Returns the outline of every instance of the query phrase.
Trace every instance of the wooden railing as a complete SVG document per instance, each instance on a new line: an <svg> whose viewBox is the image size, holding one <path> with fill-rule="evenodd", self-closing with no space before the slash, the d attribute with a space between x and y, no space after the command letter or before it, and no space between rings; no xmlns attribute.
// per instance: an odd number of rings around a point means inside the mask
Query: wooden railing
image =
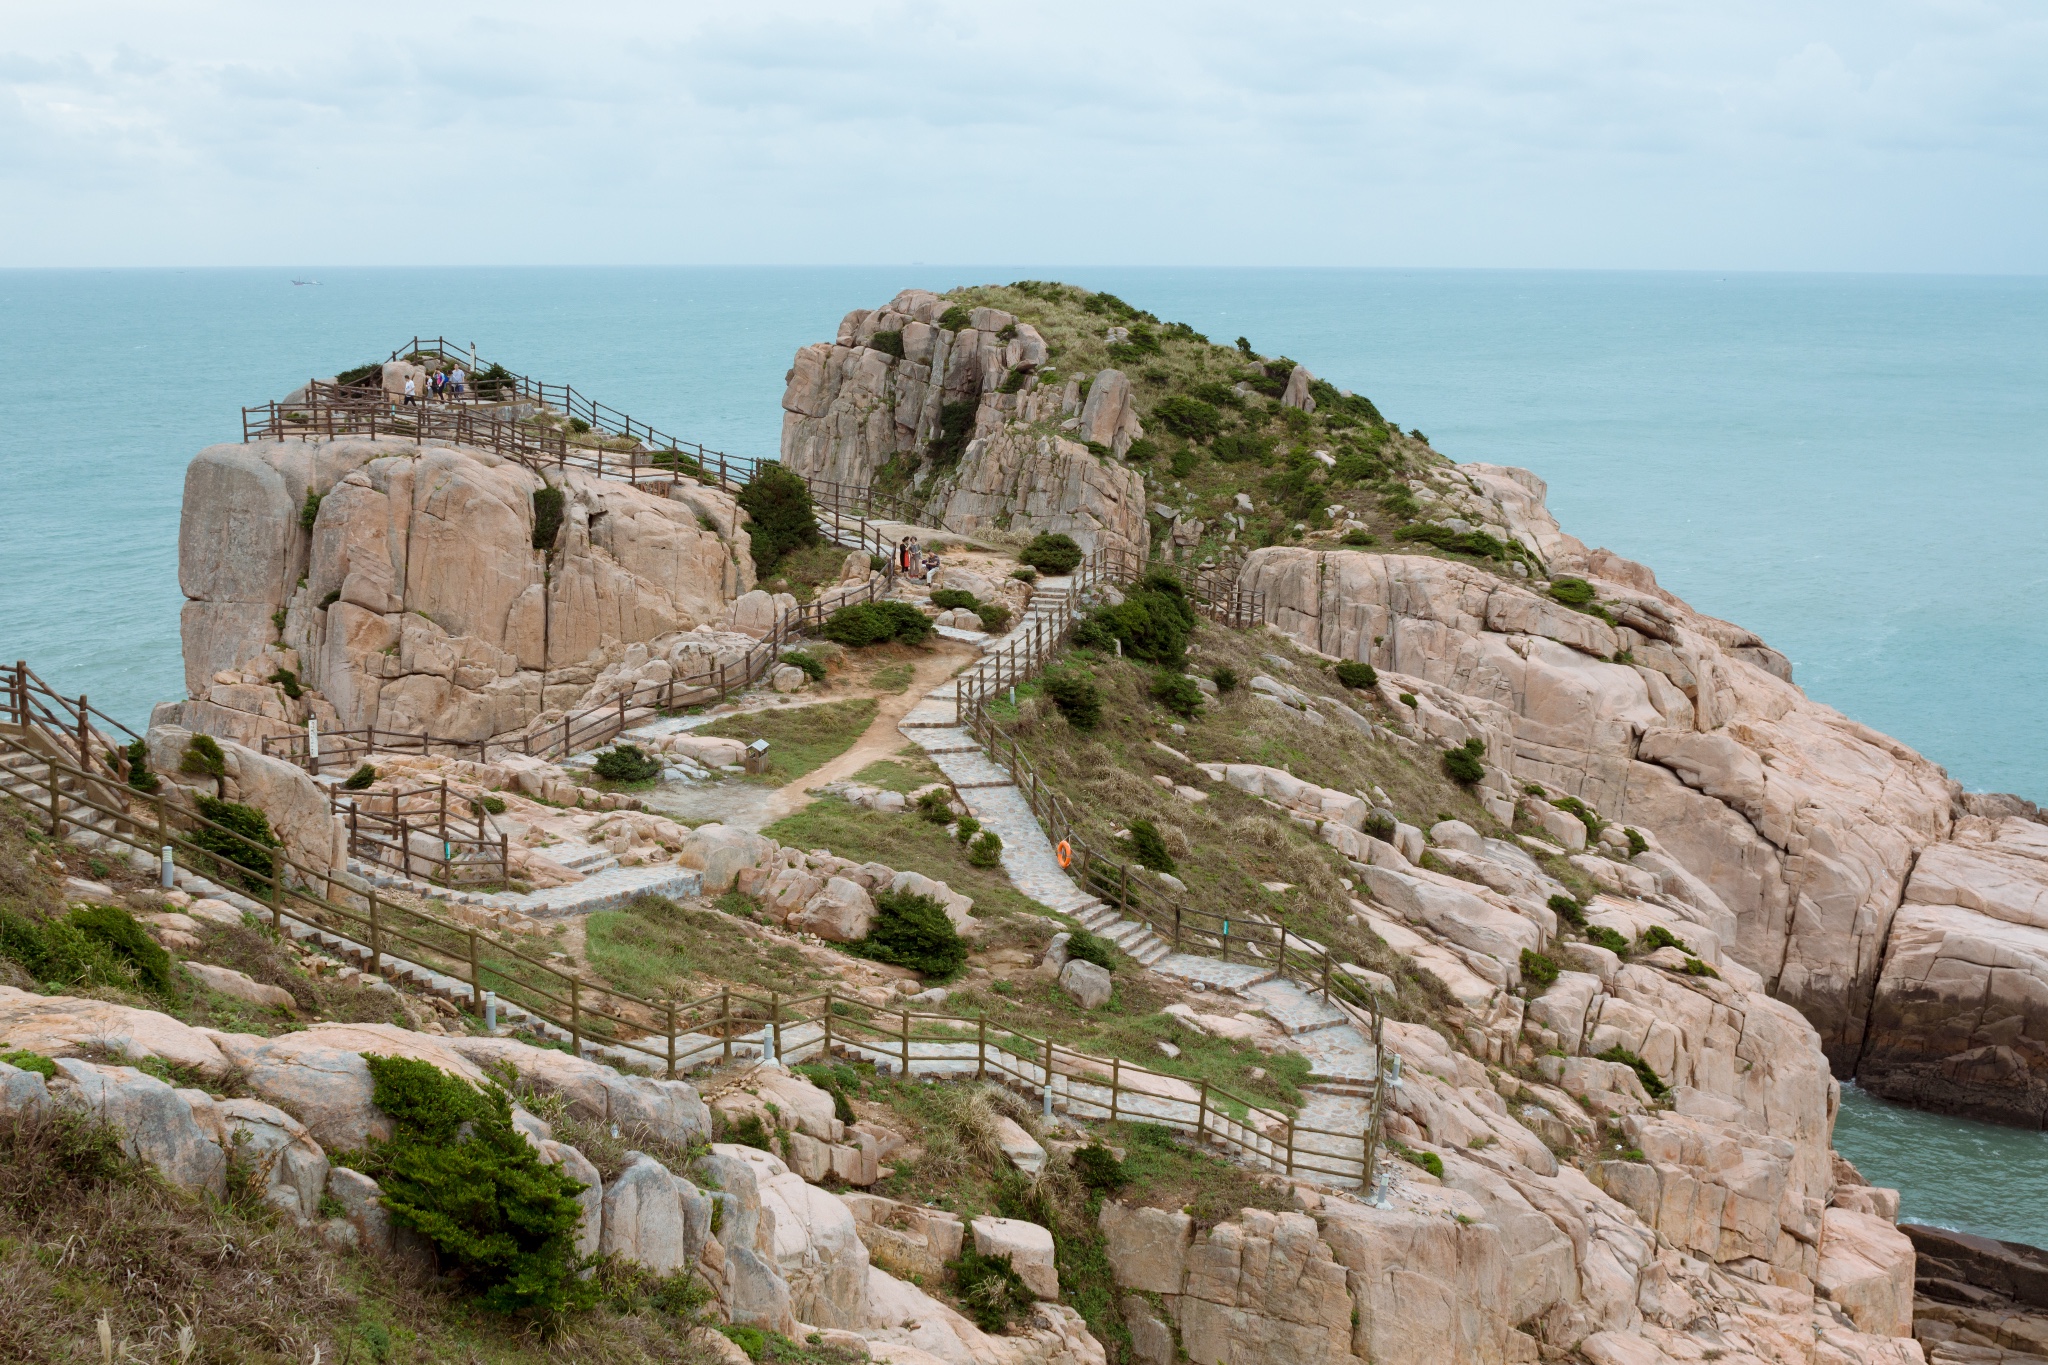
<svg viewBox="0 0 2048 1365"><path fill-rule="evenodd" d="M446 781L434 785L373 791L329 790L330 807L347 825L350 855L412 878L420 878L445 887L478 882L503 884L508 878L509 836L493 828L481 803L456 795L452 801Z"/></svg>
<svg viewBox="0 0 2048 1365"><path fill-rule="evenodd" d="M128 775L127 746L141 737L124 725L91 705L85 693L74 698L60 695L31 670L24 660L10 666L0 666L0 714L6 724L37 732L57 757L68 754L100 781L110 772L124 782Z"/></svg>
<svg viewBox="0 0 2048 1365"><path fill-rule="evenodd" d="M181 867L246 890L281 931L286 921L337 936L365 950L371 972L412 964L453 979L479 1014L489 993L519 1004L581 1056L596 1052L627 1064L657 1067L671 1077L702 1066L731 1062L754 1052L788 1062L840 1056L890 1065L904 1075L972 1075L1044 1095L1075 1117L1154 1122L1187 1131L1266 1169L1353 1185L1370 1176L1364 1134L1311 1128L1283 1109L1213 1085L1086 1053L990 1019L879 1009L831 990L793 998L724 989L692 999L647 1000L562 969L469 927L379 896L374 886L359 895L335 892L325 873L297 863L284 851L211 821L162 791L109 798L86 771L46 758L14 735L0 730L0 755L17 752L42 761L49 799L44 807L28 806L53 838L64 838L68 823L153 855L166 848Z"/></svg>

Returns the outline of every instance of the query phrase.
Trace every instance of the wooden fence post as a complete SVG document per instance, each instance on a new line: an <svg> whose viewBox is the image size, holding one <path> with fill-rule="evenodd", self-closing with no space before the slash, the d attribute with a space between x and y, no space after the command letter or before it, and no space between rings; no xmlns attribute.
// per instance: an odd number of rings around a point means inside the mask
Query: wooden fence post
<svg viewBox="0 0 2048 1365"><path fill-rule="evenodd" d="M823 1049L823 1060L826 1065L830 1065L833 1059L833 1039L832 1035L834 992L829 986L826 991L822 1027Z"/></svg>
<svg viewBox="0 0 2048 1365"><path fill-rule="evenodd" d="M977 1021L977 1081L986 1080L986 1053L987 1037L986 1018L984 1014Z"/></svg>
<svg viewBox="0 0 2048 1365"><path fill-rule="evenodd" d="M731 1064L733 1048L730 1021L730 987L721 989L720 1022L720 1030L723 1041L723 1059L725 1064Z"/></svg>
<svg viewBox="0 0 2048 1365"><path fill-rule="evenodd" d="M379 910L380 906L374 888L369 891L369 899L371 974L381 976L381 931Z"/></svg>
<svg viewBox="0 0 2048 1365"><path fill-rule="evenodd" d="M667 1070L667 1079L675 1080L676 1070L677 1019L676 1002L671 998L666 1004Z"/></svg>
<svg viewBox="0 0 2048 1365"><path fill-rule="evenodd" d="M1206 1136L1207 1131L1206 1127L1208 1080L1203 1080L1200 1084L1198 1099L1196 1130L1198 1140Z"/></svg>
<svg viewBox="0 0 2048 1365"><path fill-rule="evenodd" d="M483 994L480 982L480 964L479 937L476 929L472 927L467 930L470 982L472 989L472 1004L474 1012L480 1017L484 1014Z"/></svg>
<svg viewBox="0 0 2048 1365"><path fill-rule="evenodd" d="M581 1058L580 991L580 979L572 974L569 979L571 999L571 1027L573 1055Z"/></svg>
<svg viewBox="0 0 2048 1365"><path fill-rule="evenodd" d="M1120 1082L1120 1058L1112 1058L1112 1070L1110 1102L1109 1109L1109 1122L1114 1123L1118 1121L1118 1117Z"/></svg>
<svg viewBox="0 0 2048 1365"><path fill-rule="evenodd" d="M53 839L62 838L62 819L59 794L59 782L56 759L52 758L46 761L46 768L50 822L50 832Z"/></svg>

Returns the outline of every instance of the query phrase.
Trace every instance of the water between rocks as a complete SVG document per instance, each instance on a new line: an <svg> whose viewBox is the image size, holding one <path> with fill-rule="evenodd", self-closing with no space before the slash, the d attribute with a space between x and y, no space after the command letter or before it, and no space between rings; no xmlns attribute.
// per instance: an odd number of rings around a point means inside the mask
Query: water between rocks
<svg viewBox="0 0 2048 1365"><path fill-rule="evenodd" d="M1877 1099L1852 1084L1844 1085L1834 1144L1872 1184L1901 1190L1901 1221L1924 1223L2039 1246L2048 1246L2048 1134L1915 1110Z"/></svg>

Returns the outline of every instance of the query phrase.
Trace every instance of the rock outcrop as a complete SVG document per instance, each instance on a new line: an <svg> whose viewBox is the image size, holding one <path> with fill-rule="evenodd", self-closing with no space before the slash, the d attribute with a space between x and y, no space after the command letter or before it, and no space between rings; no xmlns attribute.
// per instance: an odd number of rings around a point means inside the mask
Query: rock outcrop
<svg viewBox="0 0 2048 1365"><path fill-rule="evenodd" d="M1956 789L1941 770L1909 749L1809 699L1789 681L1789 666L1746 631L1696 612L1658 586L1648 569L1563 535L1542 505L1543 484L1525 471L1470 465L1439 472L1444 505L1539 557L1552 573L1585 576L1609 620L1573 609L1516 579L1457 562L1413 556L1275 548L1254 552L1243 565L1242 585L1265 592L1267 620L1301 644L1336 658L1374 663L1389 713L1411 715L1414 734L1439 746L1485 741L1489 805L1502 815L1530 783L1583 802L1610 821L1656 831L1675 869L1709 890L1735 917L1732 954L1817 1024L1835 1069L1849 1075L1865 1045L1884 946L1917 856L1951 836Z"/></svg>
<svg viewBox="0 0 2048 1365"><path fill-rule="evenodd" d="M544 476L488 451L381 438L221 445L199 452L188 469L179 537L187 700L160 719L251 743L318 718L328 726L381 728L475 739L518 729L548 709L574 706L629 646L663 645L641 660L677 668L692 631L725 622L729 604L752 587L752 565L743 518L730 495L685 478L635 486L571 468ZM535 492L551 485L563 494L561 525L550 551L534 547ZM272 680L279 669L292 674L303 695L293 698Z"/></svg>
<svg viewBox="0 0 2048 1365"><path fill-rule="evenodd" d="M960 534L1062 532L1090 550L1107 543L1143 550L1148 542L1143 479L1115 460L1141 435L1127 377L1112 368L1089 377L1085 401L1079 376L1060 383L1044 377L1048 347L1033 327L998 309L974 308L968 325L954 330L940 325L950 302L926 291L906 290L882 308L848 313L834 342L805 346L796 355L783 400L782 463L807 477L865 489L887 468L912 472L907 497L924 510L921 520ZM961 448L932 455L943 436ZM884 349L875 339L885 333L896 343Z"/></svg>

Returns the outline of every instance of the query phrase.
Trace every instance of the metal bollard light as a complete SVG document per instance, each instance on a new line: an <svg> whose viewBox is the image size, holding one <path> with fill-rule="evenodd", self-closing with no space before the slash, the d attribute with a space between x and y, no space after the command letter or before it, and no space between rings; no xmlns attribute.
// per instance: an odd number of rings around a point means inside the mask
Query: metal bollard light
<svg viewBox="0 0 2048 1365"><path fill-rule="evenodd" d="M485 992L485 1017L486 1033L495 1034L497 1029L497 1003L495 992Z"/></svg>
<svg viewBox="0 0 2048 1365"><path fill-rule="evenodd" d="M160 878L162 890L175 890L175 868L172 846L167 844L162 847L160 857Z"/></svg>
<svg viewBox="0 0 2048 1365"><path fill-rule="evenodd" d="M776 1062L776 1043L773 1024L764 1025L761 1041L761 1056L763 1063L771 1064Z"/></svg>

